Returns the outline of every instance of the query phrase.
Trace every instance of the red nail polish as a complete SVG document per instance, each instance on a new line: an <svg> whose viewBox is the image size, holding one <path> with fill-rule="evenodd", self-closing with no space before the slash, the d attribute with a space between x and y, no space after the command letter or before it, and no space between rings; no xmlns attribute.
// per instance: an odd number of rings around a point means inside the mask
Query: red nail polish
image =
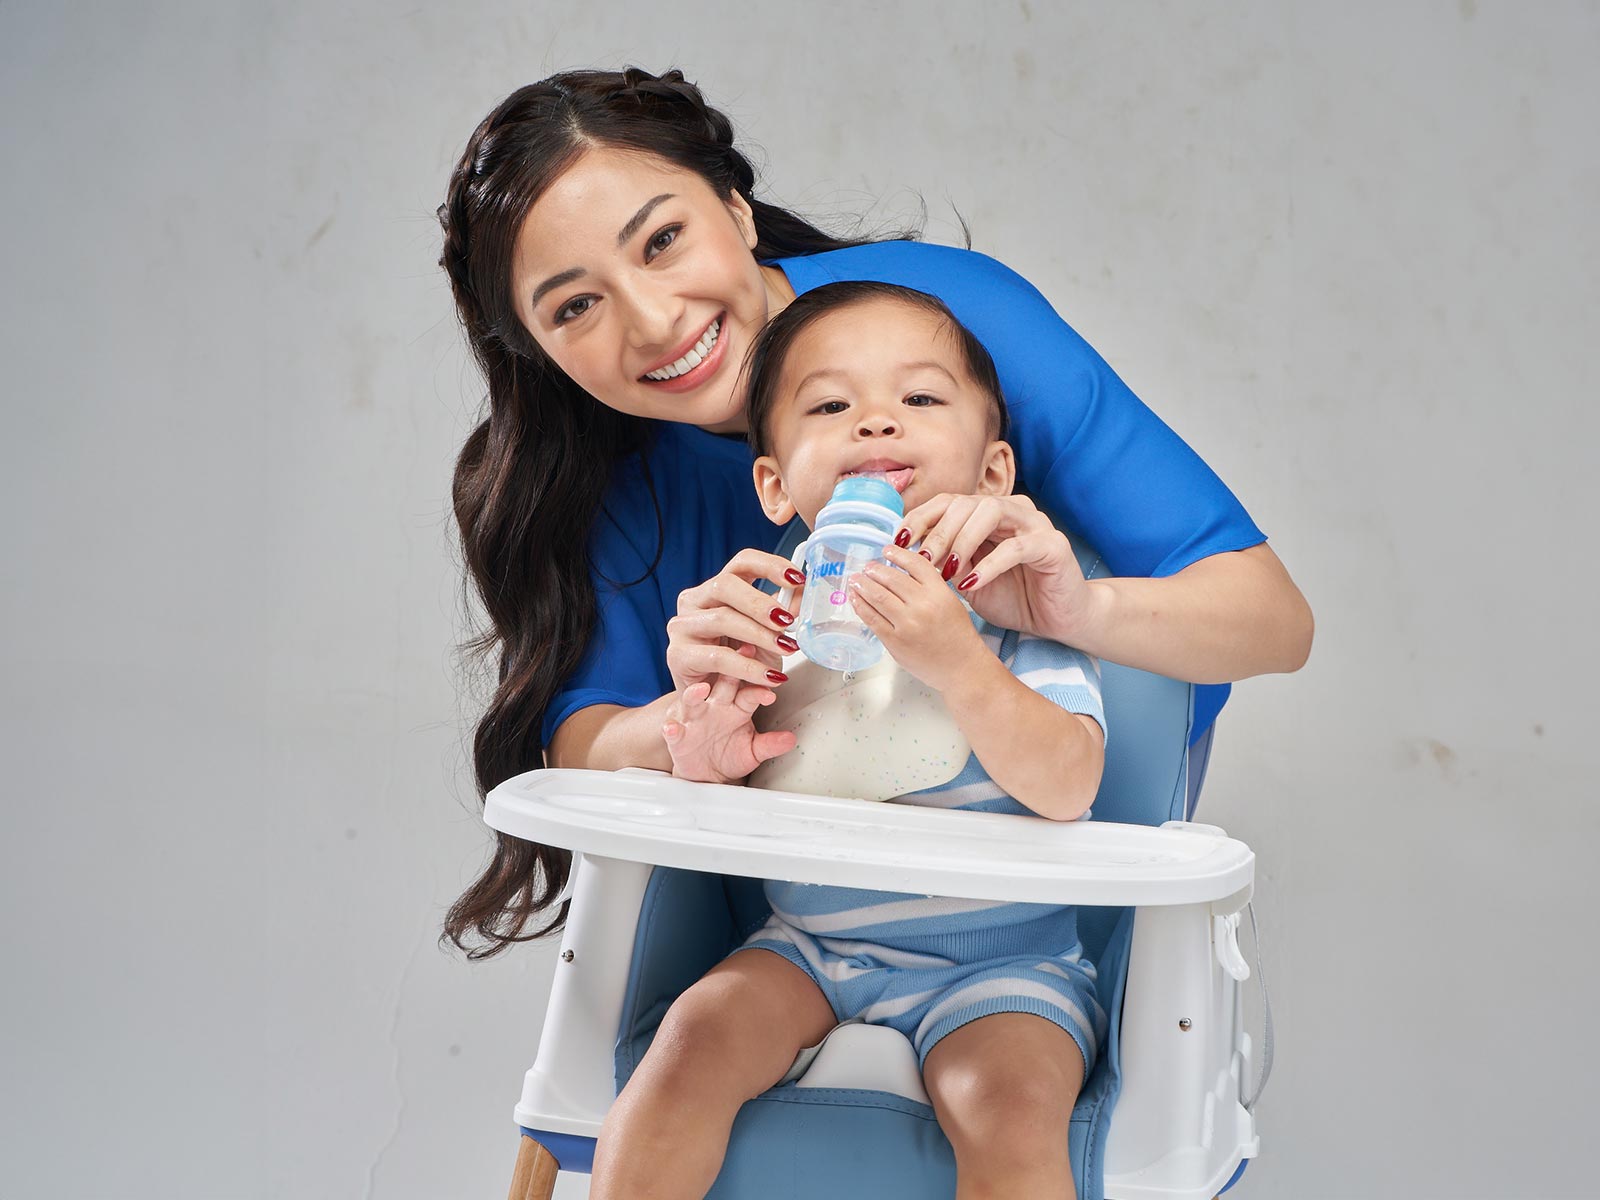
<svg viewBox="0 0 1600 1200"><path fill-rule="evenodd" d="M769 620L770 620L781 626L786 627L792 624L794 620L794 616L780 607L776 607L769 613Z"/></svg>
<svg viewBox="0 0 1600 1200"><path fill-rule="evenodd" d="M932 561L932 557L931 553L924 549L918 551L919 554L931 563Z"/></svg>
<svg viewBox="0 0 1600 1200"><path fill-rule="evenodd" d="M895 536L894 543L897 547L904 548L908 547L911 539L911 535L909 529L902 529Z"/></svg>
<svg viewBox="0 0 1600 1200"><path fill-rule="evenodd" d="M792 638L786 635L779 635L776 639L777 646L786 653L795 653L798 649L798 643Z"/></svg>
<svg viewBox="0 0 1600 1200"><path fill-rule="evenodd" d="M785 571L785 579L790 583L797 586L805 584L805 575L796 569L790 568Z"/></svg>
<svg viewBox="0 0 1600 1200"><path fill-rule="evenodd" d="M785 673L774 670L767 670L766 677L769 682L776 684L780 684L787 681L788 677Z"/></svg>
<svg viewBox="0 0 1600 1200"><path fill-rule="evenodd" d="M966 577L958 586L958 591L965 591L975 585L978 580L978 574L974 572Z"/></svg>
<svg viewBox="0 0 1600 1200"><path fill-rule="evenodd" d="M952 553L947 559L942 569L941 573L943 580L947 581L953 577L961 563L959 557Z"/></svg>

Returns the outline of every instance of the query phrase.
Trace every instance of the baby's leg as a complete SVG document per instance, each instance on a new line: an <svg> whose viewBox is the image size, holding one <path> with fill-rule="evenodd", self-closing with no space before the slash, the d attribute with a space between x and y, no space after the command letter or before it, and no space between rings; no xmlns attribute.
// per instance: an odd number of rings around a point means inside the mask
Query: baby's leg
<svg viewBox="0 0 1600 1200"><path fill-rule="evenodd" d="M733 1121L740 1106L776 1083L787 1072L800 1050L820 1042L837 1022L831 1006L811 978L781 955L762 949L744 949L728 957L677 999L667 1014L647 1054L608 1113L599 1136L590 1191L591 1200L702 1199L720 1171Z"/></svg>
<svg viewBox="0 0 1600 1200"><path fill-rule="evenodd" d="M1075 1191L1068 1154L1068 1131L1072 1111L1083 1082L1084 1060L1077 1042L1063 1028L1042 1017L1026 1013L996 1013L967 1023L939 1040L928 1052L923 1066L924 1082L942 1129L954 1147L957 1164L957 1200L1022 1196L1044 1200L1071 1200Z"/></svg>

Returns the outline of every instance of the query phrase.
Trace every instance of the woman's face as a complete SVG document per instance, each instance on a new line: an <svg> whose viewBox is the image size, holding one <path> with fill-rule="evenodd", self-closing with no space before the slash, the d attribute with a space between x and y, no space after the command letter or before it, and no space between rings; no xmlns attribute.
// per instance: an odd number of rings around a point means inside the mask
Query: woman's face
<svg viewBox="0 0 1600 1200"><path fill-rule="evenodd" d="M746 350L759 329L793 296L780 270L760 267L753 255L756 237L750 208L740 195L719 196L700 176L657 157L600 146L585 151L533 205L517 237L511 277L516 313L539 345L572 380L609 408L637 416L689 423L718 432L744 432L744 393L737 385Z"/></svg>

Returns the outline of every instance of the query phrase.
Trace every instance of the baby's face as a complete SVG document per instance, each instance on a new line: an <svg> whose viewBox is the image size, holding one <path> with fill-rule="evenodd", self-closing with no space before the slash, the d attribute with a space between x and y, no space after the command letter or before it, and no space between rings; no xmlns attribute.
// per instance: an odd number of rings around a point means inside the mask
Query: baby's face
<svg viewBox="0 0 1600 1200"><path fill-rule="evenodd" d="M991 438L993 402L969 375L956 337L938 316L906 303L885 299L859 302L821 316L796 337L787 354L767 428L773 453L756 460L755 479L767 516L782 524L797 511L810 528L840 479L863 472L882 472L902 496L906 512L939 493L1008 494L1015 472L1010 446Z"/></svg>

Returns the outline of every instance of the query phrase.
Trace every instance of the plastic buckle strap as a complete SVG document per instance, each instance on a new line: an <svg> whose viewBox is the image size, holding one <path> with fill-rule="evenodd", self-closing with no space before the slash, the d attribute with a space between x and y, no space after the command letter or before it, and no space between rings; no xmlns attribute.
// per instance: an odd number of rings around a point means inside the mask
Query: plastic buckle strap
<svg viewBox="0 0 1600 1200"><path fill-rule="evenodd" d="M1252 1112L1262 1093L1271 1074L1274 1046L1274 1035L1270 999L1263 969L1263 955L1258 926L1252 904L1247 905L1252 927L1252 935L1255 941L1257 977L1260 983L1264 1018L1264 1031L1261 1074L1248 1098L1242 1098L1242 1105L1247 1112Z"/></svg>

